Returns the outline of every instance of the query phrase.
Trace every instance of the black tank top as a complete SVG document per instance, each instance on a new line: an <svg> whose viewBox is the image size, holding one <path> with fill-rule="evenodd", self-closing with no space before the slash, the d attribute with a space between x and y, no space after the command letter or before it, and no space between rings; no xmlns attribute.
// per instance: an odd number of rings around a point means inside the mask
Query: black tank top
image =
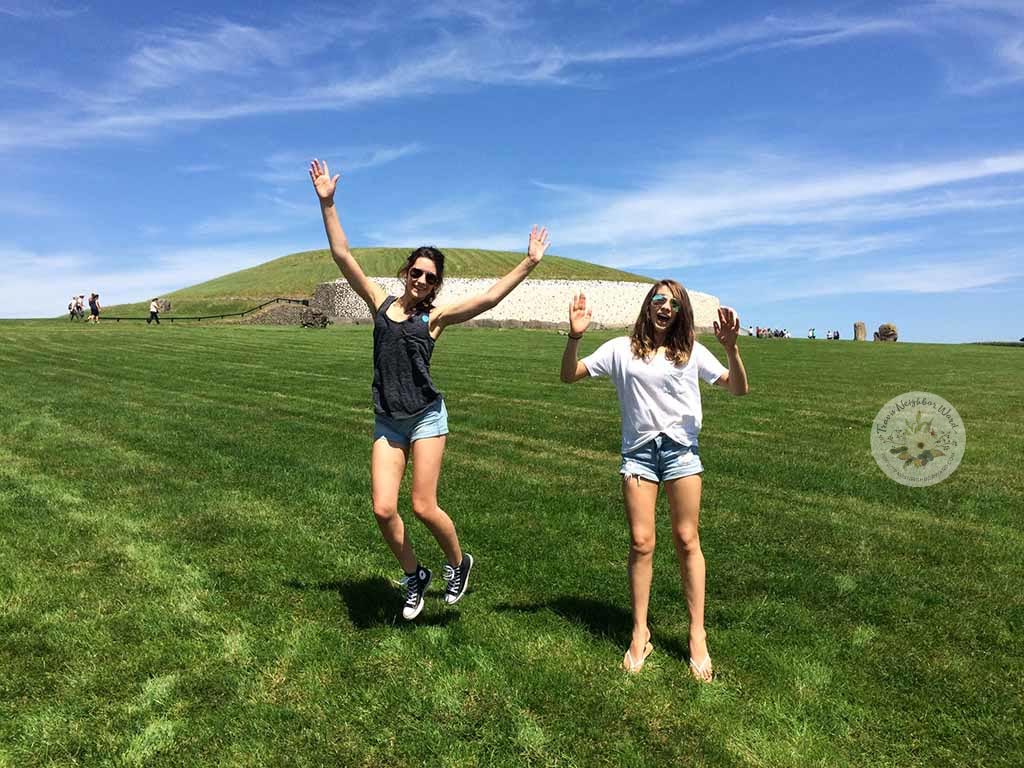
<svg viewBox="0 0 1024 768"><path fill-rule="evenodd" d="M387 310L397 299L389 295L381 305L375 317L373 337L374 343L373 355L374 373L372 385L375 413L394 419L404 419L421 415L442 397L431 381L429 366L435 341L429 334L429 315L420 311L400 323L387 317Z"/></svg>

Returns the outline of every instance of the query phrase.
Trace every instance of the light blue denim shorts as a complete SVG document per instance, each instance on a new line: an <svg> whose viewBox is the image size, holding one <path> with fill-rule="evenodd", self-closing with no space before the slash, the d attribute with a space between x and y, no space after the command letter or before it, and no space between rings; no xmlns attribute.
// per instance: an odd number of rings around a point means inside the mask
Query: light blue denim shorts
<svg viewBox="0 0 1024 768"><path fill-rule="evenodd" d="M375 420L373 442L383 437L394 443L406 446L419 439L435 437L448 434L448 413L442 397L426 411L414 417L403 419L393 419L377 414Z"/></svg>
<svg viewBox="0 0 1024 768"><path fill-rule="evenodd" d="M704 472L697 446L683 446L662 433L658 436L632 451L623 453L620 474L629 477L638 476L653 482L664 482Z"/></svg>

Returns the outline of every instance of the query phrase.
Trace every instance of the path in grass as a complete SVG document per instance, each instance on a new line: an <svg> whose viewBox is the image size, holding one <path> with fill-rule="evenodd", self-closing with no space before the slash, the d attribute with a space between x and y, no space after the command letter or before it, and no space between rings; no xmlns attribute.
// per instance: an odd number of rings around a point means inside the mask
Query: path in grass
<svg viewBox="0 0 1024 768"><path fill-rule="evenodd" d="M436 348L434 376L448 398L452 428L440 496L478 562L470 595L454 610L434 596L415 625L396 620L398 571L373 525L368 496L370 330L366 328L144 327L3 323L0 337L0 766L94 765L1019 765L1024 758L1020 735L1024 564L1021 387L1024 359L1018 349L765 340L741 343L753 390L747 399L705 388L702 457L706 466L702 538L709 569L708 629L720 681L701 688L687 676L685 611L662 501L652 600L655 653L640 676L626 677L617 667L628 639L627 536L617 484L618 410L608 382L560 385L557 370L564 338L544 332L452 329ZM957 406L969 430L966 457L952 478L932 488L908 489L886 479L870 457L868 426L882 403L907 390L934 391ZM413 538L426 564L440 567L441 553L415 521ZM592 334L583 344L587 352L608 335Z"/></svg>

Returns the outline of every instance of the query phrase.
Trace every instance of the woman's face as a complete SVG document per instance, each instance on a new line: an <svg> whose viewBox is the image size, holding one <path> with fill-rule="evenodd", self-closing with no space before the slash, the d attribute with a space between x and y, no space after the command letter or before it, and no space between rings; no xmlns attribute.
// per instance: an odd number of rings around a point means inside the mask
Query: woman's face
<svg viewBox="0 0 1024 768"><path fill-rule="evenodd" d="M678 301L667 286L659 284L649 303L648 311L655 330L660 333L666 333L671 326L681 308Z"/></svg>
<svg viewBox="0 0 1024 768"><path fill-rule="evenodd" d="M419 301L428 297L434 289L437 282L437 276L436 265L432 259L425 257L419 257L410 267L406 276L406 290L415 299Z"/></svg>

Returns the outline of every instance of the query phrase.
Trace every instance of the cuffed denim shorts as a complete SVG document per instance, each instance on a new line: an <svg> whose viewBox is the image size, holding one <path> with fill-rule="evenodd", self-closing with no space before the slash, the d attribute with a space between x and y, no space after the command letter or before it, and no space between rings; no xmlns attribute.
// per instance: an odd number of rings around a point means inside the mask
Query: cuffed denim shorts
<svg viewBox="0 0 1024 768"><path fill-rule="evenodd" d="M439 398L437 402L426 411L418 416L405 419L394 419L381 415L376 415L374 427L374 442L383 437L394 443L406 446L419 439L435 437L448 434L448 414L443 398Z"/></svg>
<svg viewBox="0 0 1024 768"><path fill-rule="evenodd" d="M636 476L655 482L664 482L704 472L697 446L683 446L662 433L653 439L633 450L622 454L622 461L619 473L627 477Z"/></svg>

